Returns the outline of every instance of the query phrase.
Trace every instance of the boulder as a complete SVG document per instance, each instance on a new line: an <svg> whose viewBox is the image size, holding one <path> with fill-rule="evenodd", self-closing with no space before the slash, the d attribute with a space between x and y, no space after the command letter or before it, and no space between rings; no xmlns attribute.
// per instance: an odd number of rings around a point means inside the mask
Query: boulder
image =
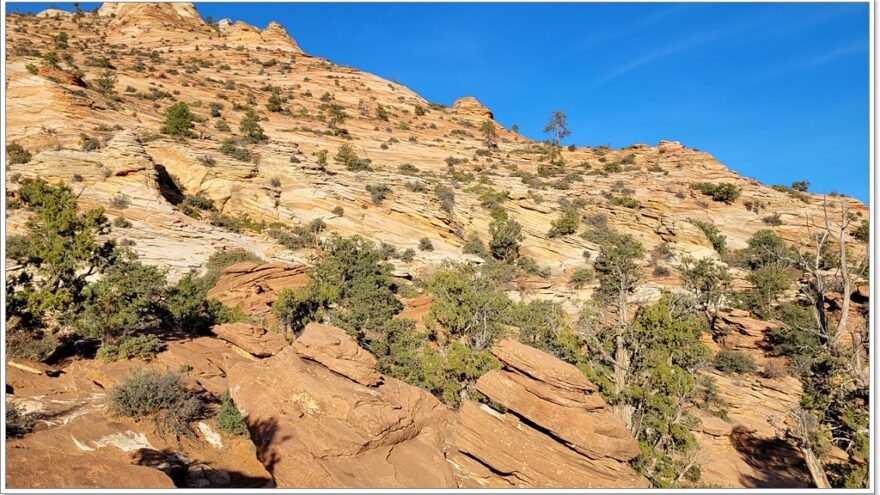
<svg viewBox="0 0 880 495"><path fill-rule="evenodd" d="M581 488L648 487L647 481L633 470L626 462L639 454L638 446L619 419L612 413L595 388L577 368L541 351L514 341L502 340L491 351L502 364L502 369L489 372L477 381L476 389L507 410L503 413L467 400L459 411L452 435L452 446L448 458L461 485L466 487Z"/></svg>
<svg viewBox="0 0 880 495"><path fill-rule="evenodd" d="M383 378L376 370L376 359L368 352L358 346L343 329L313 322L307 325L302 334L293 345L297 353L303 357L320 363L330 370L348 378L362 385L371 386L379 384Z"/></svg>
<svg viewBox="0 0 880 495"><path fill-rule="evenodd" d="M12 448L7 446L6 459L6 488L44 489L75 489L142 488L168 489L176 488L169 476L157 469L116 461L100 459L93 456L69 454L53 448L44 449Z"/></svg>
<svg viewBox="0 0 880 495"><path fill-rule="evenodd" d="M212 328L212 332L221 339L240 348L254 356L262 358L269 357L276 354L289 345L279 333L268 331L262 326L240 322L234 323L217 325Z"/></svg>
<svg viewBox="0 0 880 495"><path fill-rule="evenodd" d="M534 428L514 414L501 413L481 404L466 400L461 406L451 439L455 448L447 457L462 487L471 488L642 488L649 487L645 479L640 476L625 463L606 458L599 460L591 459L569 448Z"/></svg>
<svg viewBox="0 0 880 495"><path fill-rule="evenodd" d="M297 289L308 283L308 267L304 265L294 265L279 263L258 264L250 262L244 262L232 265L226 268L215 286L207 294L208 298L218 300L228 306L241 308L244 312L253 317L271 319L271 305L277 298L280 291L286 288Z"/></svg>
<svg viewBox="0 0 880 495"><path fill-rule="evenodd" d="M368 387L344 374L354 369L352 376L361 379L372 374L367 367L368 359L356 351L353 357L343 359L355 344L343 331L327 332L325 326L312 326L303 335L304 343L284 349L273 357L255 362L238 364L228 371L233 398L244 416L261 459L273 475L278 487L286 488L425 487L455 487L455 479L442 453L443 434L448 418L448 411L432 394L389 377L384 377L380 385ZM330 340L319 334L331 334Z"/></svg>
<svg viewBox="0 0 880 495"><path fill-rule="evenodd" d="M592 459L608 458L626 462L639 454L638 444L628 432L620 419L612 413L595 388L577 368L548 354L515 341L503 340L491 350L503 365L503 369L489 372L477 381L476 388L492 400L504 406L510 411L534 424L573 449Z"/></svg>

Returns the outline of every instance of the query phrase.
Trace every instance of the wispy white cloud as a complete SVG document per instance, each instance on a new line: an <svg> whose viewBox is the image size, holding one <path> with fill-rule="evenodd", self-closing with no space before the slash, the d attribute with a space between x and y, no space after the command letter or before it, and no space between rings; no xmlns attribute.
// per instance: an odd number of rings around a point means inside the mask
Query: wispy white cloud
<svg viewBox="0 0 880 495"><path fill-rule="evenodd" d="M783 19L776 15L757 17L747 22L743 22L725 27L702 31L669 44L644 53L640 56L636 57L607 71L594 80L591 89L595 89L613 80L647 65L654 63L680 53L729 38L737 37L743 42L753 42L759 39L789 34L803 30L843 14L846 10L840 9L824 11L817 15L803 17L793 21L788 18ZM750 36L743 36L748 32Z"/></svg>

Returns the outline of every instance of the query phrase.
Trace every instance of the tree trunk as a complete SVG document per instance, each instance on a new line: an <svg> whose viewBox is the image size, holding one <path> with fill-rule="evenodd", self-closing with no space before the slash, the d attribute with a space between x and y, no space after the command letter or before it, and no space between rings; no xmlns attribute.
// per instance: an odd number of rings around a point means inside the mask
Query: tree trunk
<svg viewBox="0 0 880 495"><path fill-rule="evenodd" d="M839 258L841 275L843 282L841 313L832 341L831 352L837 352L840 338L846 330L852 290L849 269L847 264L845 231L842 223L838 239L840 260ZM859 345L854 342L853 345Z"/></svg>
<svg viewBox="0 0 880 495"><path fill-rule="evenodd" d="M821 462L810 447L801 447L800 449L806 463L812 479L817 488L822 489L830 489L831 487Z"/></svg>
<svg viewBox="0 0 880 495"><path fill-rule="evenodd" d="M627 348L624 335L627 325L627 308L626 291L621 291L619 295L618 306L618 330L615 339L614 385L613 390L618 402L612 407L612 411L621 419L630 433L632 433L633 423L633 406L621 401L620 398L626 387L626 377L628 369L630 365L630 354Z"/></svg>

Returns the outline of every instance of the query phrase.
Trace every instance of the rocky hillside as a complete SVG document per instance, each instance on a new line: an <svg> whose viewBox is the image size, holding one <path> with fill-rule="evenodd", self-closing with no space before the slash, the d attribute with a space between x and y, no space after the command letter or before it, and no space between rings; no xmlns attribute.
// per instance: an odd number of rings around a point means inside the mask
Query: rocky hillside
<svg viewBox="0 0 880 495"><path fill-rule="evenodd" d="M601 284L596 277L574 284L571 278L602 254L602 241L583 233L598 226L631 235L649 254L636 262L644 273L628 302L646 304L683 285L677 267L687 255L730 265L733 289L750 288L749 272L730 258L760 230L770 229L791 246L808 246L829 208L847 207L853 221L842 235L851 236L868 215L868 207L849 197L826 198L790 187L771 187L733 172L706 153L669 140L617 149L579 144L553 150L495 122L491 111L473 97L463 97L450 106L430 102L400 84L305 53L282 26L272 22L264 29L225 19L208 24L190 4L106 4L92 14L49 10L34 16L8 15L6 28L7 192L13 200L23 179L38 177L70 185L82 210L100 207L115 225L108 236L134 251L143 263L164 268L171 282L203 269L213 253L243 249L268 262L229 266L208 296L246 313L251 320L214 327L212 334L195 337L160 331L167 347L150 362L64 358L48 365L17 358L7 363L6 397L39 417L34 432L7 443L7 487L106 486L190 487L647 487L650 483L636 468L641 446L578 365L505 337L487 347L497 365L472 383L473 394L451 408L429 392L380 371L376 358L337 326L309 323L291 345L278 332L271 306L282 290L306 287L310 268L323 254L317 238L357 235L406 254L391 257L393 280L411 288L401 314L423 331L433 299L423 285L448 260L485 263L469 245L489 242L499 210L521 225L520 267L501 290L514 301L552 301L574 319ZM804 487L813 483L797 443L785 432L804 391L800 379L789 374L728 374L708 368L729 411L719 416L699 410L695 435L701 487ZM227 388L247 423L250 439L218 433L215 419L203 419L183 442L171 442L144 422L108 415L108 391L136 367L182 370L186 386L218 399ZM781 324L725 305L718 313L719 333L699 337L713 353L731 349L748 354L761 370L779 357L766 346L766 336ZM866 324L867 283L854 276L850 326ZM168 128L168 109L183 102L195 121L178 132ZM29 210L9 208L6 219L9 234L26 234ZM61 467L47 476L34 474L41 460ZM854 241L848 246L853 259L865 256L867 245ZM564 232L553 232L573 209L575 226ZM734 196L713 195L719 185L737 191ZM26 267L7 259L7 270L15 274ZM826 455L847 458L839 447Z"/></svg>

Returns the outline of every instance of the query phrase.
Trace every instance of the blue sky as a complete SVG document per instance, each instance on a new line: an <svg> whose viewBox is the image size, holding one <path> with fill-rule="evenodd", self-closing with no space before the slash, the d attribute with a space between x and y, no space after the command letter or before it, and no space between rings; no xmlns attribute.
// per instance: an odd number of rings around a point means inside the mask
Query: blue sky
<svg viewBox="0 0 880 495"><path fill-rule="evenodd" d="M838 192L869 200L869 13L867 3L741 4L726 3L566 4L271 4L195 3L203 17L240 19L262 28L272 19L282 23L306 52L401 82L431 101L450 104L458 97L472 95L488 106L503 125L519 124L524 135L540 140L548 113L558 109L567 113L572 133L567 142L582 145L607 144L616 147L637 143L655 144L665 138L708 152L739 173L773 184L808 179L816 192ZM70 3L6 3L8 11L38 11L51 6L70 9ZM100 4L81 3L87 11Z"/></svg>

